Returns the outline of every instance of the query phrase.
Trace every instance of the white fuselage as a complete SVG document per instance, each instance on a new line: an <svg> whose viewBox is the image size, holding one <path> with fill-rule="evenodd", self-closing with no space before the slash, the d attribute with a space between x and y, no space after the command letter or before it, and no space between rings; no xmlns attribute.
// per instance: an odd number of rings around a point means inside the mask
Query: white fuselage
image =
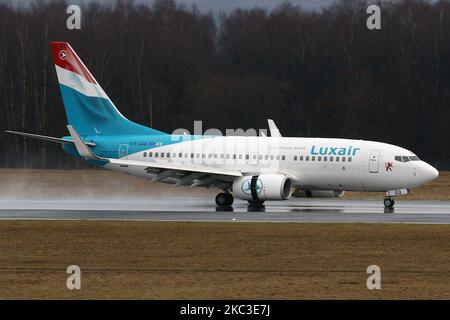
<svg viewBox="0 0 450 320"><path fill-rule="evenodd" d="M175 163L190 166L202 166L240 171L245 174L278 173L284 173L292 177L293 185L304 189L325 190L369 191L383 191L417 187L436 178L438 174L437 170L430 165L418 159L412 152L400 147L384 143L360 140L323 138L254 137L234 136L221 137L217 136L167 144L124 156L122 159L133 160L142 162ZM152 180L154 175L130 168L116 167L109 168ZM167 178L161 182L172 183L176 181L171 178ZM173 138L182 140L183 136Z"/></svg>

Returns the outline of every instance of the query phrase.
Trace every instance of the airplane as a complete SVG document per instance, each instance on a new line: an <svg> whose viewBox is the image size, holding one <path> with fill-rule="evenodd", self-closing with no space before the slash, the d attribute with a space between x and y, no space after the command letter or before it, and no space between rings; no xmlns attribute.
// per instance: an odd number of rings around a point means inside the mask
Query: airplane
<svg viewBox="0 0 450 320"><path fill-rule="evenodd" d="M156 182L160 182L183 186L213 188L220 190L215 199L217 207L230 207L236 198L248 201L249 205L260 206L267 200L287 200L293 197L341 197L345 191L369 191L386 193L383 203L386 208L393 208L395 196L408 194L410 189L427 183L438 177L439 173L434 167L418 158L413 152L397 146L381 142L347 139L321 138L283 137L272 119L268 119L271 136L234 136L170 134L132 122L122 115L72 48L68 42L51 42L50 45L68 123L67 127L70 135L59 138L14 131L6 132L32 138L59 143L69 155L80 157L97 166Z"/></svg>

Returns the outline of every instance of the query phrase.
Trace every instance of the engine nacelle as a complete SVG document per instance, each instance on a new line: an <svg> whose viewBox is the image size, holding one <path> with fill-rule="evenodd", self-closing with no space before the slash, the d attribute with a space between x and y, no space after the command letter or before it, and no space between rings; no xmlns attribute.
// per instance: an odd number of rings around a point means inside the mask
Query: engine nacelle
<svg viewBox="0 0 450 320"><path fill-rule="evenodd" d="M345 191L333 190L312 190L294 189L294 191L292 195L293 197L302 198L329 198L342 197L345 193Z"/></svg>
<svg viewBox="0 0 450 320"><path fill-rule="evenodd" d="M244 176L235 180L233 183L232 190L235 197L244 200L256 201L273 200L286 200L290 198L292 193L292 180L290 177L283 174L260 174L262 175L248 176Z"/></svg>

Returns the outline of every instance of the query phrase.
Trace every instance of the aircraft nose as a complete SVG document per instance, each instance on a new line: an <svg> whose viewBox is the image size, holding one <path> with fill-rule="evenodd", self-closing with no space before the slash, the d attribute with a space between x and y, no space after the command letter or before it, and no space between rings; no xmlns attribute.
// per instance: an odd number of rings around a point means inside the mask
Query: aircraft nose
<svg viewBox="0 0 450 320"><path fill-rule="evenodd" d="M425 162L423 162L422 171L421 169L423 178L424 179L426 183L435 179L439 176L439 174L438 170L429 164Z"/></svg>

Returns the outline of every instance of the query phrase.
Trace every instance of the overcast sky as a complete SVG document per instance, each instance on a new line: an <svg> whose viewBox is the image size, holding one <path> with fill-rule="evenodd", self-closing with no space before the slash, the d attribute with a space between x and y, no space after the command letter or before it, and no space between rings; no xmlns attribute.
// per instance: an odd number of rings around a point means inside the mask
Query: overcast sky
<svg viewBox="0 0 450 320"><path fill-rule="evenodd" d="M190 6L192 3L196 3L200 10L211 10L217 13L223 11L228 12L238 7L243 8L250 8L259 7L268 9L272 9L277 6L283 3L283 0L176 0L180 3L184 3ZM293 4L298 5L305 9L319 9L327 5L331 4L334 0L293 0L289 1Z"/></svg>
<svg viewBox="0 0 450 320"><path fill-rule="evenodd" d="M269 10L283 3L285 0L175 0L179 3L184 3L189 7L195 2L201 11L212 11L215 13L225 12L227 13L236 8L244 8L249 9L256 7L264 8ZM324 6L331 4L334 0L289 0L292 4L300 6L305 9L310 10L320 9ZM17 5L28 4L34 0L5 0ZM70 4L78 4L91 1L107 1L105 0L66 0ZM137 2L146 3L144 2L151 3L155 0L136 0Z"/></svg>

